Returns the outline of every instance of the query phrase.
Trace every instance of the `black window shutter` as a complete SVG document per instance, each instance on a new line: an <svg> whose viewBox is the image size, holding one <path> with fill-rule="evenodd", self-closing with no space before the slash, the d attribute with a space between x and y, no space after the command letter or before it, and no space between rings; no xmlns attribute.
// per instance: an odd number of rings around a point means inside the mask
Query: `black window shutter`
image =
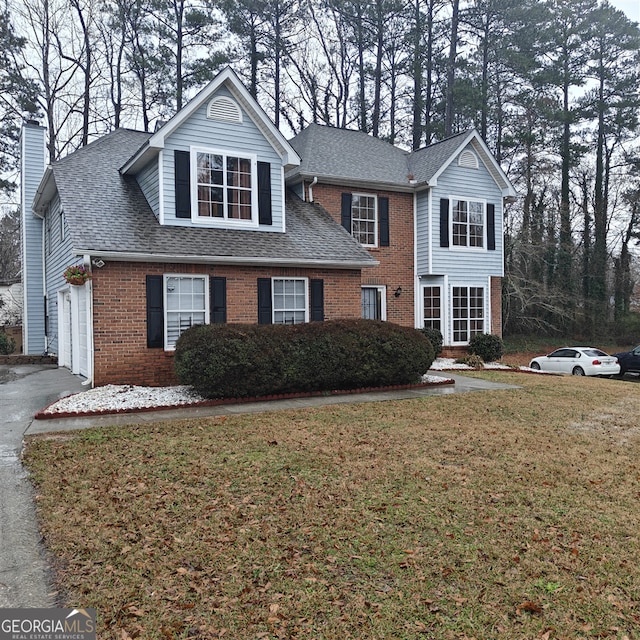
<svg viewBox="0 0 640 640"><path fill-rule="evenodd" d="M380 197L378 200L379 232L379 246L389 246L389 199L386 197Z"/></svg>
<svg viewBox="0 0 640 640"><path fill-rule="evenodd" d="M176 217L181 218L191 218L190 189L190 153L187 151L174 150L175 179L175 195Z"/></svg>
<svg viewBox="0 0 640 640"><path fill-rule="evenodd" d="M258 324L272 324L272 311L271 288L271 278L258 278Z"/></svg>
<svg viewBox="0 0 640 640"><path fill-rule="evenodd" d="M449 199L440 199L440 247L449 247Z"/></svg>
<svg viewBox="0 0 640 640"><path fill-rule="evenodd" d="M162 348L164 345L164 324L163 301L163 276L159 275L146 275L146 296L147 318L147 348Z"/></svg>
<svg viewBox="0 0 640 640"><path fill-rule="evenodd" d="M226 323L227 319L226 285L226 278L222 277L210 277L210 323Z"/></svg>
<svg viewBox="0 0 640 640"><path fill-rule="evenodd" d="M487 250L496 250L495 224L495 204L487 204Z"/></svg>
<svg viewBox="0 0 640 640"><path fill-rule="evenodd" d="M272 211L271 184L270 163L258 161L258 198L259 220L259 224L272 225Z"/></svg>
<svg viewBox="0 0 640 640"><path fill-rule="evenodd" d="M342 193L341 200L341 224L351 235L352 231L352 218L351 214L352 198L352 193Z"/></svg>
<svg viewBox="0 0 640 640"><path fill-rule="evenodd" d="M310 279L310 321L324 321L324 300L323 279Z"/></svg>

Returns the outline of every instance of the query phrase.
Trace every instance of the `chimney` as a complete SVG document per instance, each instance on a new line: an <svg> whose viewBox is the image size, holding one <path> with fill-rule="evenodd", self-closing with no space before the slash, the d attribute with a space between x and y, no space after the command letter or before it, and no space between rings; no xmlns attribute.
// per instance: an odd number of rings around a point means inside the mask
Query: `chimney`
<svg viewBox="0 0 640 640"><path fill-rule="evenodd" d="M28 120L23 125L21 133L21 211L22 233L22 272L23 294L23 354L42 354L46 352L44 263L43 240L44 221L33 212L32 204L45 170L45 141L46 129L33 120Z"/></svg>

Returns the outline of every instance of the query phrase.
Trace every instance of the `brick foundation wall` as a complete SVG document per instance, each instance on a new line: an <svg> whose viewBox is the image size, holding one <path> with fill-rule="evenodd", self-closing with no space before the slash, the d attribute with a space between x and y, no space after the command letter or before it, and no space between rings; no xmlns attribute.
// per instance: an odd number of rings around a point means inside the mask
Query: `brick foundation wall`
<svg viewBox="0 0 640 640"><path fill-rule="evenodd" d="M359 270L230 267L157 263L124 263L110 262L100 269L94 269L92 283L93 293L94 341L94 385L99 386L107 384L135 384L151 386L163 386L177 383L173 369L173 352L147 348L146 297L146 276L167 274L202 274L227 278L227 322L232 323L257 323L257 279L261 277L296 277L321 278L324 282L324 311L326 319L359 318L361 313Z"/></svg>
<svg viewBox="0 0 640 640"><path fill-rule="evenodd" d="M491 333L502 337L502 277L491 277L490 281L491 290L490 294L491 298Z"/></svg>
<svg viewBox="0 0 640 640"><path fill-rule="evenodd" d="M364 189L360 190L319 183L313 186L313 198L327 210L337 223L341 225L341 195L345 192L351 192L371 194L389 198L389 225L390 247L366 248L371 256L380 262L379 266L362 269L362 285L386 285L386 295L387 321L410 327L415 326L414 313L414 274L413 270L414 254L413 194ZM399 286L403 291L397 298L394 293Z"/></svg>

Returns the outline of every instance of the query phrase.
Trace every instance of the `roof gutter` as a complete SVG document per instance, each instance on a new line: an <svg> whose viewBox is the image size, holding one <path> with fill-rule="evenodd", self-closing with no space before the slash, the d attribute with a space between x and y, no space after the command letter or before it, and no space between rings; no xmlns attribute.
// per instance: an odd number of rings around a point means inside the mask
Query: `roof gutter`
<svg viewBox="0 0 640 640"><path fill-rule="evenodd" d="M414 191L430 186L426 183L410 184L408 180L404 183L379 181L361 180L329 175L325 176L312 174L306 174L301 172L294 175L285 176L287 182L300 180L319 181L325 184L344 186L346 181L352 188L356 187L362 189L381 191L387 190L389 191L413 193Z"/></svg>
<svg viewBox="0 0 640 640"><path fill-rule="evenodd" d="M253 256L238 257L230 256L200 256L177 254L154 254L126 252L94 251L87 249L78 249L75 253L79 255L90 254L92 258L100 258L107 261L128 262L164 262L202 264L220 264L236 266L273 266L306 267L318 267L330 269L353 269L376 266L380 263L373 259L351 260L324 260L285 258L268 258Z"/></svg>

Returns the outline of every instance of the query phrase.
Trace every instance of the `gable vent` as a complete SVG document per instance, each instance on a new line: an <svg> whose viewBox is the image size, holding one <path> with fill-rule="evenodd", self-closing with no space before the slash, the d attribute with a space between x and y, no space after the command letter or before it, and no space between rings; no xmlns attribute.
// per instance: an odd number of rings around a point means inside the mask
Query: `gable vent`
<svg viewBox="0 0 640 640"><path fill-rule="evenodd" d="M464 150L460 155L458 161L459 166L467 168L477 169L479 165L477 157L472 151L468 150Z"/></svg>
<svg viewBox="0 0 640 640"><path fill-rule="evenodd" d="M242 122L242 114L240 108L236 102L225 96L220 96L212 99L207 108L207 118L209 119L227 122L240 123Z"/></svg>

